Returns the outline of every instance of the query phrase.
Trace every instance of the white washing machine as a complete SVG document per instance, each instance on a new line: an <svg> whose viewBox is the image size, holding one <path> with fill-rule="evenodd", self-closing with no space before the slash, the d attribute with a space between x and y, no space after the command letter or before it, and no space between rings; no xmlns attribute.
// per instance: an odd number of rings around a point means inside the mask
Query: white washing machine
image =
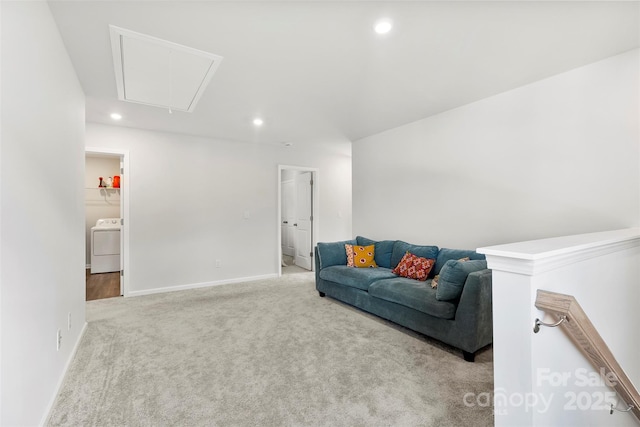
<svg viewBox="0 0 640 427"><path fill-rule="evenodd" d="M95 226L91 228L91 274L97 273L114 272L120 271L120 235L121 223L120 218L105 218L103 219L98 219Z"/></svg>

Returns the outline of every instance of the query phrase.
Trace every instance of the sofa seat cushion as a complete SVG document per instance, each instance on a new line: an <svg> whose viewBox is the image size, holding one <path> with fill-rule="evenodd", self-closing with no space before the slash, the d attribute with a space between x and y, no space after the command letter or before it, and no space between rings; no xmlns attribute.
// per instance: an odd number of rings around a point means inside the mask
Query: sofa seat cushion
<svg viewBox="0 0 640 427"><path fill-rule="evenodd" d="M438 301L436 298L436 289L431 289L431 280L421 281L399 277L395 277L391 279L378 280L369 286L369 294L374 297L387 301L399 304L436 317L444 319L454 319L456 310L456 304L446 301Z"/></svg>
<svg viewBox="0 0 640 427"><path fill-rule="evenodd" d="M367 291L370 284L379 280L396 277L390 269L382 268L357 268L340 265L336 265L322 269L319 274L319 278L343 285Z"/></svg>

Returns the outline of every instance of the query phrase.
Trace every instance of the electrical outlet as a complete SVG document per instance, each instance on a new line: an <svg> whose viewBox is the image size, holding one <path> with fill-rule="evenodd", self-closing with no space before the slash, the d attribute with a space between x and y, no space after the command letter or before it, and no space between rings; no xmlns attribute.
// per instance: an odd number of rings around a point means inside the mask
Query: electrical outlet
<svg viewBox="0 0 640 427"><path fill-rule="evenodd" d="M71 330L72 323L71 318L71 312L69 312L68 315L68 330Z"/></svg>
<svg viewBox="0 0 640 427"><path fill-rule="evenodd" d="M57 332L57 349L59 352L62 342L62 334L61 329L58 329Z"/></svg>
<svg viewBox="0 0 640 427"><path fill-rule="evenodd" d="M220 259L216 259L215 264L216 268L221 268L221 261Z"/></svg>

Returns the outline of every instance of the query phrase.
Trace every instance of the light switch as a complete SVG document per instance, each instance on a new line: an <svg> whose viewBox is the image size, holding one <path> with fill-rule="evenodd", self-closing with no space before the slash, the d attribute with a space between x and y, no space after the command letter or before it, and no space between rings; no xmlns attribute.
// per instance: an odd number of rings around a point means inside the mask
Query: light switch
<svg viewBox="0 0 640 427"><path fill-rule="evenodd" d="M250 212L249 210L245 210L244 213L244 219L249 219L250 217Z"/></svg>

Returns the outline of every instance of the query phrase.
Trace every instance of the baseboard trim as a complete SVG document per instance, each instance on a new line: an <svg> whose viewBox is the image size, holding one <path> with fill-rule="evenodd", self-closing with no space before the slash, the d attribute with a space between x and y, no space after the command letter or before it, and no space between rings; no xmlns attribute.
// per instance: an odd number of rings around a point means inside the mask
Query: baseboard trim
<svg viewBox="0 0 640 427"><path fill-rule="evenodd" d="M49 404L46 409L44 417L39 425L41 426L48 425L49 419L51 415L51 412L57 400L57 398L66 377L66 375L71 364L75 357L77 351L87 328L88 324L85 320L85 322L72 351L71 352L67 361L66 362L55 389L55 392L52 397Z"/></svg>
<svg viewBox="0 0 640 427"><path fill-rule="evenodd" d="M124 296L127 297L131 297L162 293L179 291L202 288L222 285L239 283L276 278L279 276L276 272L272 274L269 274L257 276L253 276L221 280L219 281L206 282L173 286L143 290L126 292Z"/></svg>

